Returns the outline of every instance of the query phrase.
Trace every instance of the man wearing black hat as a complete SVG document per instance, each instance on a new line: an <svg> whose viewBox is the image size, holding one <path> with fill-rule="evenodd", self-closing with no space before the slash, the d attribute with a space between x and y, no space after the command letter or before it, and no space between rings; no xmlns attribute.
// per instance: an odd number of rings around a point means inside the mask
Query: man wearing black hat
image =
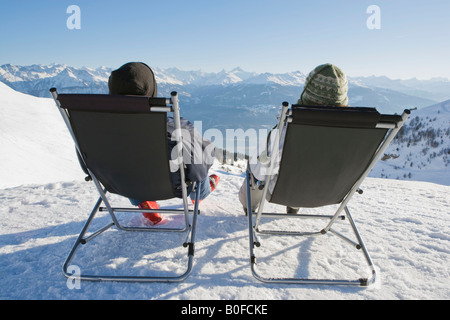
<svg viewBox="0 0 450 320"><path fill-rule="evenodd" d="M183 139L183 151L185 163L185 176L189 183L197 182L200 194L200 201L204 199L216 188L219 181L219 177L215 175L208 176L208 171L212 165L214 160L214 150L210 141L202 139L202 136L195 130L193 125L188 120L181 118L181 125L183 133L189 133L189 136ZM108 84L110 94L115 95L139 95L151 97L157 97L157 85L154 73L148 65L140 62L131 62L124 65L111 73ZM159 209L159 205L154 201L130 199L131 203L142 209ZM181 175L177 167L172 173L172 181L175 189L175 193L178 197L182 197L181 184ZM171 136L175 129L174 124L174 118L168 117L167 125L169 136L169 159L176 142L171 140ZM161 215L157 213L144 213L143 215L154 225L160 223L162 219ZM194 196L190 187L187 192L191 194L191 199L194 203ZM195 154L201 152L203 154Z"/></svg>

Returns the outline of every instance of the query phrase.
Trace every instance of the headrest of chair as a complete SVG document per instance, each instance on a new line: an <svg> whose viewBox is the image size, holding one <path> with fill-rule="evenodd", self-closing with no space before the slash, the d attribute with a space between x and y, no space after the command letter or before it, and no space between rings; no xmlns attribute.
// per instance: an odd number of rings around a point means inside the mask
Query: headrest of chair
<svg viewBox="0 0 450 320"><path fill-rule="evenodd" d="M57 98L61 104L62 108L70 110L89 111L117 112L132 113L151 112L151 107L167 107L166 98L154 98L142 96L105 95L87 94L59 94Z"/></svg>
<svg viewBox="0 0 450 320"><path fill-rule="evenodd" d="M380 113L375 108L355 107L346 107L324 106L314 106L292 105L292 123L299 124L319 126L341 127L358 128L375 128L381 117Z"/></svg>

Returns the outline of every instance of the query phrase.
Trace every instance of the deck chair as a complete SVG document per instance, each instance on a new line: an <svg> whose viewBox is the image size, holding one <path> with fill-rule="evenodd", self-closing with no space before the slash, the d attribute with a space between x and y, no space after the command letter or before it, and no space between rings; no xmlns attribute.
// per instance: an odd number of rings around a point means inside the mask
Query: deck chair
<svg viewBox="0 0 450 320"><path fill-rule="evenodd" d="M197 191L194 210L189 210L187 201L188 187L185 181L184 165L182 154L182 137L179 129L174 131L179 159L174 159L181 173L183 209L176 210L164 209L155 210L130 208L118 208L113 206L107 196L108 192L132 199L153 200L164 200L176 198L172 184L168 150L167 113L173 113L175 129L181 128L177 93L173 92L170 99L135 96L94 95L72 94L59 94L54 87L50 91L73 139L83 167L89 175L87 179L93 181L100 196L63 266L64 275L73 279L103 281L160 282L179 282L185 280L192 271L199 198ZM122 231L155 232L163 233L174 232L187 233L183 246L188 248L188 254L186 270L183 274L171 276L112 276L85 274L75 275L68 272L68 268L80 245L84 245L107 230L114 226ZM175 214L184 216L184 225L179 227L131 227L122 225L117 217L117 212L157 212L165 214ZM108 211L112 222L87 236L88 229L96 214L102 211Z"/></svg>
<svg viewBox="0 0 450 320"><path fill-rule="evenodd" d="M257 210L248 214L251 270L254 277L260 281L269 283L347 285L368 286L374 283L376 278L376 271L347 205L356 192L361 193L360 186L384 151L400 129L410 114L408 109L401 115L382 115L372 108L346 107L313 107L297 105L290 106L286 101L282 107L281 115L277 127L285 130L285 134L278 134L273 144L273 150L277 150L282 142L281 161L277 179L269 200L269 203L292 207L309 208L322 208L326 206L339 205L334 215L291 214L263 212L270 183L264 183L263 195ZM356 249L361 250L372 273L370 278L358 278L354 280L326 279L295 278L273 278L261 275L257 270L255 252L261 244L257 234L268 235L269 239L274 235L317 236L332 234L348 242ZM304 232L277 230L261 230L262 217L274 219L278 218L325 219L327 223L323 229ZM345 219L349 222L354 233L355 241L340 232L335 231L332 227L336 222ZM251 199L250 188L258 187L255 179L248 168L246 175L247 191L247 207L251 208ZM277 152L272 152L266 182L271 180Z"/></svg>

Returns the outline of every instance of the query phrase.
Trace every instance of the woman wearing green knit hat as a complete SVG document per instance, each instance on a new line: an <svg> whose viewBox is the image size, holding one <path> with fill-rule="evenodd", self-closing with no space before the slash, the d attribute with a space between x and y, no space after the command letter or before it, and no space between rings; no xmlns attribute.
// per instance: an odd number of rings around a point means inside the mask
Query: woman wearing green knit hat
<svg viewBox="0 0 450 320"><path fill-rule="evenodd" d="M306 80L303 92L298 102L298 104L313 106L318 106L322 105L327 106L347 106L348 100L348 81L346 76L341 69L332 64L328 63L329 64L324 64L317 67L310 73Z"/></svg>
<svg viewBox="0 0 450 320"><path fill-rule="evenodd" d="M309 75L306 80L304 88L300 98L297 104L308 106L331 106L346 107L348 103L348 81L346 75L337 67L329 63L316 67ZM269 155L267 154L268 146L264 152L258 156L258 160L255 164L251 165L251 171L253 178L259 181L265 181L266 178L264 166L261 161L267 162ZM278 155L273 172L274 174L269 182L269 188L267 197L269 200L278 177L278 171L281 160L281 156ZM261 199L263 192L258 188L250 188L252 203L251 211L255 212ZM247 190L245 180L239 191L239 199L246 213L248 209L246 199ZM297 213L299 209L287 207L287 213ZM281 155L283 146L284 139L282 139L279 149ZM281 135L285 134L285 127Z"/></svg>

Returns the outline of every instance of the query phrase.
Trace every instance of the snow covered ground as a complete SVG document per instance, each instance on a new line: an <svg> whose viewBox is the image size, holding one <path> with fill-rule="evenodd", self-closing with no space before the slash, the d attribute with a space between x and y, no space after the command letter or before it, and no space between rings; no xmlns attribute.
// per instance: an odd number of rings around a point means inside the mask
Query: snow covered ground
<svg viewBox="0 0 450 320"><path fill-rule="evenodd" d="M448 299L450 295L450 225L449 221L450 187L427 183L368 178L363 186L364 194L354 198L350 207L378 271L378 279L374 286L368 288L288 285L269 285L261 283L252 277L249 264L247 219L243 214L236 194L243 179L242 171L235 167L224 167L216 163L213 171L221 176L220 187L201 204L193 272L185 282L179 284L81 283L80 289L69 289L60 269L97 197L93 184L80 181L58 182L38 185L34 184L0 190L0 258L0 299L223 299L227 300L248 299L252 300L267 299ZM286 270L287 274L318 277L341 276L353 278L368 272L362 255L337 237L333 235L306 239L283 237L269 238L261 237L262 246L258 251L258 264L264 271L269 263L276 272ZM162 239L157 235L128 233L111 230L97 238L81 249L73 264L92 271L97 263L106 274L125 272L138 275L150 268L150 259L155 259L158 272L169 274L181 270L187 251L181 247L183 237L177 236L170 240ZM138 214L125 218L131 226L146 224ZM300 228L313 226L312 222L297 219L294 223ZM92 228L106 225L109 217L104 214ZM179 201L172 200L161 204L178 207ZM178 264L169 263L168 269L161 265L173 258ZM169 218L168 224L177 224L179 220ZM286 221L276 220L275 225L286 225Z"/></svg>
<svg viewBox="0 0 450 320"><path fill-rule="evenodd" d="M225 165L216 162L211 171L222 177L218 189L201 204L197 236L194 266L191 276L184 282L173 284L157 283L153 284L82 282L79 288L71 288L61 271L62 265L98 197L92 182L86 182L74 156L74 150L58 113L51 100L34 98L14 92L0 83L0 145L1 149L0 214L0 299L80 299L239 300L361 299L374 300L389 299L393 300L434 299L446 300L450 298L450 187L433 183L369 178L362 185L363 195L355 195L349 206L378 271L378 281L370 288L263 284L252 277L250 269L247 219L243 213L236 194L244 179L243 164ZM178 235L163 239L159 234L128 233L111 229L82 248L73 263L86 272L100 270L107 274L126 273L140 275L152 267L160 274L170 274L184 267L186 251L181 245L185 238ZM287 276L334 277L352 277L367 276L368 271L362 253L355 250L335 235L311 238L261 237L262 246L257 250L258 266L262 272L272 275L284 272ZM324 227L323 222L299 220L298 221L267 220L275 225L319 230ZM120 216L129 225L146 225L139 214ZM107 215L103 214L92 225L93 231L109 222ZM178 199L161 202L161 206L180 207ZM331 212L332 208L321 210L304 209L305 213ZM166 224L177 225L180 221L175 217L168 217ZM345 222L339 222L339 230L349 230ZM7 106L17 108L17 113L5 112ZM113 195L116 204L128 202ZM279 212L283 212L283 207L267 206Z"/></svg>

